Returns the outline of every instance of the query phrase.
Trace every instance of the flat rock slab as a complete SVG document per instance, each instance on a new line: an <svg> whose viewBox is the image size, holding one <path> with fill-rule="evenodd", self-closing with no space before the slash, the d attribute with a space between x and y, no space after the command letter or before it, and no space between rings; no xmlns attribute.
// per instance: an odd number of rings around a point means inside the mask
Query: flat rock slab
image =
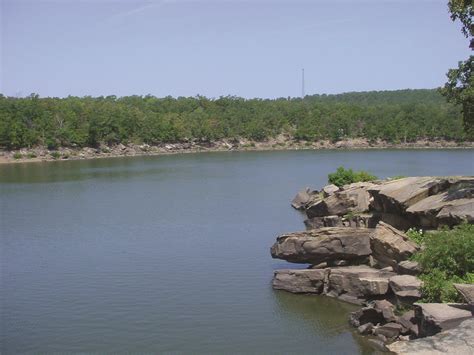
<svg viewBox="0 0 474 355"><path fill-rule="evenodd" d="M415 317L418 324L420 337L429 336L433 335L445 330L451 329L459 325L463 321L472 317L473 315L471 311L467 309L468 305L456 304L434 303L415 303Z"/></svg>
<svg viewBox="0 0 474 355"><path fill-rule="evenodd" d="M365 300L384 295L389 291L389 278L395 275L393 272L385 271L371 268L367 266L346 266L344 267L331 267L322 269L282 270L275 271L272 284L273 288L287 291L295 293L302 293L323 294L331 297L335 297L351 303L360 304Z"/></svg>
<svg viewBox="0 0 474 355"><path fill-rule="evenodd" d="M389 285L392 290L397 297L403 302L405 300L411 301L411 303L421 298L421 289L423 282L415 276L409 275L397 275L389 278Z"/></svg>
<svg viewBox="0 0 474 355"><path fill-rule="evenodd" d="M345 267L331 268L328 279L328 283L326 293L329 296L342 298L340 296L366 299L375 296L385 295L389 289L389 278L396 275L392 272L375 269L363 265L361 266L349 266Z"/></svg>
<svg viewBox="0 0 474 355"><path fill-rule="evenodd" d="M370 239L371 229L359 228L335 227L323 228L287 234L278 237L276 242L271 248L271 254L273 258L277 258L296 263L303 263L318 264L322 262L336 260L358 260L371 254Z"/></svg>
<svg viewBox="0 0 474 355"><path fill-rule="evenodd" d="M387 346L392 353L399 354L435 355L447 354L466 355L470 355L474 354L474 318L462 321L457 327L456 327L433 336L409 341L401 341L395 342Z"/></svg>

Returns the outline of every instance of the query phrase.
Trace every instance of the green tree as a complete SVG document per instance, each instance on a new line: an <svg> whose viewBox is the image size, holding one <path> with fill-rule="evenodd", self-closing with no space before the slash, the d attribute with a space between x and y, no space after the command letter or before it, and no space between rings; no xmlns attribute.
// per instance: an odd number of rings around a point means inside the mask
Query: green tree
<svg viewBox="0 0 474 355"><path fill-rule="evenodd" d="M467 60L459 62L458 68L450 69L447 74L448 81L440 91L447 97L448 101L461 105L464 122L464 126L466 133L469 138L474 138L474 79L473 75L474 65L474 57L472 54ZM474 23L473 25L474 10L472 0L449 0L448 7L453 21L459 20L462 25L461 30L465 37L469 39L470 47L474 51Z"/></svg>

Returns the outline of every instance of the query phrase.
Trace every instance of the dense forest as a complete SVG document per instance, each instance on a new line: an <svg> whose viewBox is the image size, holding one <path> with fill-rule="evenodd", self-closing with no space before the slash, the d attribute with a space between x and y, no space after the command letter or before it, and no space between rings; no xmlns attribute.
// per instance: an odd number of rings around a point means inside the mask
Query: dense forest
<svg viewBox="0 0 474 355"><path fill-rule="evenodd" d="M96 146L100 144L137 143L157 144L195 139L203 141L240 137L259 141L285 133L297 140L317 140L328 139L335 141L347 138L366 138L370 140L380 139L396 143L413 141L419 139L441 139L461 141L467 139L463 132L462 117L458 107L448 103L436 90L401 90L391 91L347 93L336 95L314 95L303 98L249 99L229 96L212 99L200 96L174 98L170 97L158 98L152 96L40 98L37 94L22 98L0 96L0 146L9 149L37 146L45 146L53 150L59 146L72 147Z"/></svg>

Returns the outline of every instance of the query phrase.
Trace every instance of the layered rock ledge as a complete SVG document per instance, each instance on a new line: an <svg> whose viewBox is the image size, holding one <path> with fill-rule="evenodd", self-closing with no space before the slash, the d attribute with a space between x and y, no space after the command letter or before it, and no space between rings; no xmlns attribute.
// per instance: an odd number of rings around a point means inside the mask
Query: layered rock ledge
<svg viewBox="0 0 474 355"><path fill-rule="evenodd" d="M329 296L364 306L350 315L350 323L357 328L360 334L371 336L371 342L386 350L385 344L390 343L390 350L397 353L421 353L453 347L462 351L473 351L473 315L474 285L456 284L455 287L467 303L461 304L418 303L422 295L423 282L417 277L422 268L410 258L420 250L419 246L408 238L404 231L410 228L437 229L442 226L452 227L462 222L474 223L474 177L410 177L401 179L352 184L341 187L329 185L318 191L307 188L299 193L292 202L293 207L304 212L308 217L305 223L307 230L279 236L271 249L271 257L282 259L292 263L309 264L307 269L286 269L274 271L273 288L290 292ZM454 329L458 329L465 338L463 343ZM418 338L428 339L414 342L405 340Z"/></svg>

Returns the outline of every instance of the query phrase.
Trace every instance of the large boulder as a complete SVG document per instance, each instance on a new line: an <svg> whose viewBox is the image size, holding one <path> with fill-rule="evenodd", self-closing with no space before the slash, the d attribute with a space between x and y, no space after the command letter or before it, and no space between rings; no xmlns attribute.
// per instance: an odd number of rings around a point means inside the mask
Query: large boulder
<svg viewBox="0 0 474 355"><path fill-rule="evenodd" d="M369 182L361 182L344 186L343 190L336 192L321 200L308 204L306 211L308 218L328 216L331 215L336 215L340 216L345 215L351 212L354 213L363 213L368 211L370 202L370 196L367 190L377 185Z"/></svg>
<svg viewBox="0 0 474 355"><path fill-rule="evenodd" d="M275 271L272 285L274 289L278 289L296 293L308 293L321 294L323 291L325 279L327 275L327 271L324 269L305 269L301 270L279 270Z"/></svg>
<svg viewBox="0 0 474 355"><path fill-rule="evenodd" d="M419 303L415 305L415 316L419 329L419 337L431 336L445 330L451 329L459 325L463 321L472 317L473 315L466 305L438 303Z"/></svg>
<svg viewBox="0 0 474 355"><path fill-rule="evenodd" d="M389 285L391 289L397 298L397 302L401 305L406 304L411 304L415 302L421 298L421 289L423 282L415 276L409 275L397 275L389 278Z"/></svg>
<svg viewBox="0 0 474 355"><path fill-rule="evenodd" d="M365 265L358 266L349 266L345 267L331 268L328 278L328 282L325 288L325 292L328 296L335 297L354 303L360 303L365 300L378 297L386 294L389 290L389 278L396 275L393 272L375 269Z"/></svg>
<svg viewBox="0 0 474 355"><path fill-rule="evenodd" d="M404 213L406 209L425 198L429 196L445 190L451 185L447 178L429 177L408 177L405 178L389 181L379 185L376 185L369 189L369 192L373 198L372 205L376 211L392 213Z"/></svg>
<svg viewBox="0 0 474 355"><path fill-rule="evenodd" d="M305 190L299 191L292 201L291 204L292 207L298 210L304 210L306 206L314 197L318 195L318 191L313 191L309 188L306 188Z"/></svg>
<svg viewBox="0 0 474 355"><path fill-rule="evenodd" d="M398 341L388 345L389 350L396 354L408 354L427 355L456 354L460 355L465 354L474 354L474 318L473 318L462 321L457 327L442 332L433 336L425 338L408 341Z"/></svg>
<svg viewBox="0 0 474 355"><path fill-rule="evenodd" d="M414 242L410 241L406 235L388 224L380 221L372 234L370 240L373 253L372 255L381 267L392 266L397 271L399 263L408 259L416 252L420 249Z"/></svg>
<svg viewBox="0 0 474 355"><path fill-rule="evenodd" d="M336 260L347 260L357 262L371 254L370 243L371 229L336 227L324 228L286 234L278 237L276 242L271 248L271 254L273 258L277 258L296 263L303 263L318 264L322 262Z"/></svg>

